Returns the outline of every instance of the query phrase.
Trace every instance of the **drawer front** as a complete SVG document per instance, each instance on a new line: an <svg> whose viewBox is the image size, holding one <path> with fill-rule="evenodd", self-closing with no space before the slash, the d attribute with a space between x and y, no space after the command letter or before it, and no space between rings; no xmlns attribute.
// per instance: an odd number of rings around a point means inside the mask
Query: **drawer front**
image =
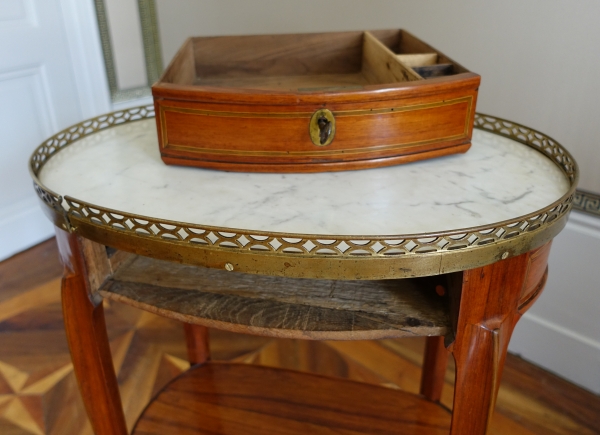
<svg viewBox="0 0 600 435"><path fill-rule="evenodd" d="M350 109L328 105L302 107L261 106L259 110L248 106L229 106L225 109L200 103L179 103L167 100L156 100L157 118L161 154L165 163L180 164L230 170L273 172L287 172L353 169L394 164L458 152L465 152L470 146L476 94L448 97L444 94L424 103L414 102L388 101L385 106L369 105ZM311 119L322 111L323 106L333 115L321 145L310 132Z"/></svg>

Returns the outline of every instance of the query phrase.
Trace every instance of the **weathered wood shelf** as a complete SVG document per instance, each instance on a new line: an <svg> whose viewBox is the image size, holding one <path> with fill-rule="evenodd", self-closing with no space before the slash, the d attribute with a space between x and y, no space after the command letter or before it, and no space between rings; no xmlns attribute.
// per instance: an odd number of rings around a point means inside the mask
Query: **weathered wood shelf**
<svg viewBox="0 0 600 435"><path fill-rule="evenodd" d="M388 435L397 434L444 435L448 433L451 415L443 408L418 396L394 389L362 383L279 369L240 364L218 363L208 363L191 369L172 382L155 398L142 414L133 431L133 435L155 435L173 433L192 435L217 435L331 434L335 433L351 435L366 434Z"/></svg>
<svg viewBox="0 0 600 435"><path fill-rule="evenodd" d="M100 286L99 293L105 298L118 301L186 322L233 331L280 337L322 339L372 339L409 336L446 335L451 330L446 298L436 295L434 281L426 278L397 280L355 281L313 280L252 275L178 264L139 256L132 256L117 267L112 275Z"/></svg>

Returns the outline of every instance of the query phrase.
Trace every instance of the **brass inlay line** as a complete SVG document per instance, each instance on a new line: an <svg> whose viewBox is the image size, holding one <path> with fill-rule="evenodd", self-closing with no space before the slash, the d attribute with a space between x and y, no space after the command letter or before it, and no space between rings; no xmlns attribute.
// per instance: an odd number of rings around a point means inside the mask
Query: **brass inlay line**
<svg viewBox="0 0 600 435"><path fill-rule="evenodd" d="M313 115L314 111L300 112L242 112L220 111L197 109L186 108L171 106L160 104L161 115L168 112L182 113L203 116L246 118L309 118ZM376 115L389 113L390 114L416 110L420 110L448 106L463 103L467 103L471 108L473 97L468 96L455 99L438 102L412 105L378 109L335 110L331 112L337 117L360 116Z"/></svg>
<svg viewBox="0 0 600 435"><path fill-rule="evenodd" d="M198 147L170 143L168 139L168 132L165 113L172 112L206 116L245 118L282 118L286 119L311 118L315 112L270 112L266 113L213 111L174 107L160 105L161 117L161 126L163 142L162 149L167 149L202 154L241 156L304 156L308 157L313 156L318 157L341 154L357 155L379 151L387 151L400 150L443 140L456 140L466 137L468 133L470 115L472 111L472 96L468 96L440 102L381 109L368 109L337 111L332 112L336 118L341 118L353 116L366 116L384 114L391 114L417 110L422 110L453 105L467 103L467 114L463 132L459 134L432 139L407 143L378 145L372 147L354 148L348 148L336 150L284 151L272 151L234 150Z"/></svg>
<svg viewBox="0 0 600 435"><path fill-rule="evenodd" d="M303 156L307 157L316 156L320 157L340 154L349 155L357 155L382 151L400 150L414 147L420 145L437 142L441 140L452 140L464 138L465 134L461 134L428 140L411 142L402 144L380 145L371 147L331 150L291 151L264 151L219 149L167 144L163 149L169 149L201 154L227 155L236 156Z"/></svg>

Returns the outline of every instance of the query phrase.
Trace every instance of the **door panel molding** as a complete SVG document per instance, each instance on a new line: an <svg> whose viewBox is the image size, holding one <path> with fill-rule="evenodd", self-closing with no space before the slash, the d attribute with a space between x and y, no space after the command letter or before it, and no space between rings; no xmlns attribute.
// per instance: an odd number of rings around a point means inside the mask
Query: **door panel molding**
<svg viewBox="0 0 600 435"><path fill-rule="evenodd" d="M30 27L34 27L38 25L35 5L32 0L0 0L0 31L9 28Z"/></svg>

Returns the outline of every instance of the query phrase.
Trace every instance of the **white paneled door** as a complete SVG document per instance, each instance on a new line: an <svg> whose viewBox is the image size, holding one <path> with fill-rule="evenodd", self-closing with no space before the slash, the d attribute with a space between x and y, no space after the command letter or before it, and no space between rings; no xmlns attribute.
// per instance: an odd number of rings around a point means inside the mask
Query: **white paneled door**
<svg viewBox="0 0 600 435"><path fill-rule="evenodd" d="M27 160L34 147L59 130L81 120L83 116L73 65L72 46L64 19L64 0L0 0L0 260L5 258L52 235L52 226L41 213L27 169Z"/></svg>

